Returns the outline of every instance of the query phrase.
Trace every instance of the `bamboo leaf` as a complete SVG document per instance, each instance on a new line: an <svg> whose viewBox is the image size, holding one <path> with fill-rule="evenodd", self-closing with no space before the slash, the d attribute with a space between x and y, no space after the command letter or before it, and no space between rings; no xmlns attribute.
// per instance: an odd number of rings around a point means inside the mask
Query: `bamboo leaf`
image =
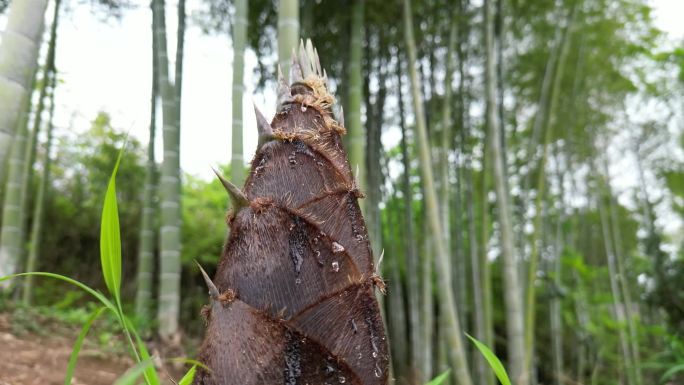
<svg viewBox="0 0 684 385"><path fill-rule="evenodd" d="M179 382L178 385L190 385L194 379L195 374L197 365L193 365L183 377Z"/></svg>
<svg viewBox="0 0 684 385"><path fill-rule="evenodd" d="M152 359L144 343L135 329L130 319L126 317L124 321L125 328L132 333L136 341L141 358L141 362ZM148 385L160 385L160 380L154 366L150 366L152 367L147 367L144 371L145 378Z"/></svg>
<svg viewBox="0 0 684 385"><path fill-rule="evenodd" d="M448 377L450 373L451 369L449 369L444 372L427 383L426 385L439 385L443 383Z"/></svg>
<svg viewBox="0 0 684 385"><path fill-rule="evenodd" d="M26 273L21 273L0 277L0 282L11 279L19 277L34 276L40 276L52 278L64 281L76 286L80 288L93 296L97 299L107 308L111 310L115 313L117 313L117 307L106 297L101 293L80 282L68 277L58 274L46 272L28 272Z"/></svg>
<svg viewBox="0 0 684 385"><path fill-rule="evenodd" d="M684 371L684 362L683 364L679 364L672 367L663 374L660 380L660 383L663 383L668 380L677 373Z"/></svg>
<svg viewBox="0 0 684 385"><path fill-rule="evenodd" d="M211 372L210 368L204 364L194 359L187 358L183 357L175 357L177 358L173 358L167 359L167 361L174 362L181 362L179 363L187 364L199 367L209 372Z"/></svg>
<svg viewBox="0 0 684 385"><path fill-rule="evenodd" d="M101 314L108 307L101 307L93 312L86 321L81 330L74 344L68 363L65 376L64 385L70 385L72 380L73 375L76 365L79 354L84 341L86 336L90 329L93 323Z"/></svg>
<svg viewBox="0 0 684 385"><path fill-rule="evenodd" d="M118 305L120 301L121 265L121 248L120 231L115 179L125 146L125 144L120 151L109 181L102 210L100 240L100 253L103 275L107 287L109 291L114 297Z"/></svg>
<svg viewBox="0 0 684 385"><path fill-rule="evenodd" d="M507 373L503 365L496 355L484 344L479 341L473 337L466 333L466 335L475 345L487 361L492 369L499 380L503 385L511 385L511 383Z"/></svg>
<svg viewBox="0 0 684 385"><path fill-rule="evenodd" d="M128 370L118 379L114 383L114 385L133 385L135 382L148 368L153 367L153 362L151 359L147 359L138 363L133 367Z"/></svg>

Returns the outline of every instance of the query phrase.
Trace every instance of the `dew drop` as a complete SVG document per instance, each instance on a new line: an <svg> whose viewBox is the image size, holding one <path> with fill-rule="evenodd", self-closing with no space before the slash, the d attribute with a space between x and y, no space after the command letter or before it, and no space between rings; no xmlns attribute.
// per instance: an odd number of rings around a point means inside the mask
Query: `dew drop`
<svg viewBox="0 0 684 385"><path fill-rule="evenodd" d="M332 268L334 272L338 272L339 270L339 265L338 261L333 261L332 264Z"/></svg>
<svg viewBox="0 0 684 385"><path fill-rule="evenodd" d="M301 106L301 110L302 112L306 112L307 111L307 107L306 106L302 104Z"/></svg>
<svg viewBox="0 0 684 385"><path fill-rule="evenodd" d="M297 285L301 284L301 280L300 278L296 278L295 282Z"/></svg>
<svg viewBox="0 0 684 385"><path fill-rule="evenodd" d="M339 382L342 383L342 384L346 382L346 378L343 376L339 376L338 379Z"/></svg>
<svg viewBox="0 0 684 385"><path fill-rule="evenodd" d="M336 242L332 242L332 251L335 253L345 252L345 248L340 244Z"/></svg>
<svg viewBox="0 0 684 385"><path fill-rule="evenodd" d="M373 351L372 353L372 357L375 358L377 358L378 355L377 352Z"/></svg>

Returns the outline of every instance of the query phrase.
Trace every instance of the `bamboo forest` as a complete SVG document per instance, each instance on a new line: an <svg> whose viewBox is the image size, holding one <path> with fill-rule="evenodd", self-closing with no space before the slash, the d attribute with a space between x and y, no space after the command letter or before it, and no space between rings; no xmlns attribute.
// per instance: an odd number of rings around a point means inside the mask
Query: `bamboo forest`
<svg viewBox="0 0 684 385"><path fill-rule="evenodd" d="M0 0L0 385L69 384L334 385L679 385L684 379L684 0L75 0Z"/></svg>

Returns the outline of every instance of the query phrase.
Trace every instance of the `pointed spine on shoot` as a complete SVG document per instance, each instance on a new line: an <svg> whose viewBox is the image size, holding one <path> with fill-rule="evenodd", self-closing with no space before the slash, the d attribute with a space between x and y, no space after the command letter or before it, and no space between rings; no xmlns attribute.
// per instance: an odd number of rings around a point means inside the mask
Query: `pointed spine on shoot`
<svg viewBox="0 0 684 385"><path fill-rule="evenodd" d="M303 81L303 77L302 68L296 54L295 48L293 48L292 55L292 61L290 69L289 78L291 84L297 83Z"/></svg>
<svg viewBox="0 0 684 385"><path fill-rule="evenodd" d="M255 104L253 104L254 109L255 113L258 132L258 147L260 148L263 144L267 142L275 139L274 133L272 127L268 121Z"/></svg>
<svg viewBox="0 0 684 385"><path fill-rule="evenodd" d="M243 192L236 186L232 183L226 179L214 168L212 169L218 178L229 195L234 212L235 214L240 208L249 206L249 200Z"/></svg>
<svg viewBox="0 0 684 385"><path fill-rule="evenodd" d="M213 282L205 271L199 263L199 262L195 261L204 279L207 286L210 297L212 300L217 301L219 300L219 292L217 288Z"/></svg>
<svg viewBox="0 0 684 385"><path fill-rule="evenodd" d="M281 68L278 64L278 80L277 99L277 103L278 107L282 107L284 104L292 102L293 100L290 87L285 79Z"/></svg>

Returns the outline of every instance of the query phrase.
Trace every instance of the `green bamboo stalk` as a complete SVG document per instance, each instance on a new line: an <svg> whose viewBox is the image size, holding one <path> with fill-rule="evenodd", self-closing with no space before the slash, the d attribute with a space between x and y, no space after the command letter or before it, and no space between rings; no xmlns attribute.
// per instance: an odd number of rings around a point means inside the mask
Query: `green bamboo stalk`
<svg viewBox="0 0 684 385"><path fill-rule="evenodd" d="M420 291L421 295L420 332L421 344L422 350L421 355L422 361L419 362L418 377L418 382L422 384L430 380L434 373L432 368L435 348L434 344L435 314L433 292L433 260L431 257L434 253L434 237L431 233L428 222L423 214L422 228L423 238L423 254L420 259ZM426 213L426 206L423 201L422 213ZM421 190L425 196L424 186Z"/></svg>
<svg viewBox="0 0 684 385"><path fill-rule="evenodd" d="M566 217L565 210L565 196L564 175L560 167L560 159L558 147L556 146L555 156L556 172L556 176L559 188L559 194L558 199L559 205L556 223L554 246L554 258L551 262L551 267L553 274L552 281L555 288L560 288L562 284L562 262L563 246L567 241L564 236L563 231L563 226ZM552 293L549 306L549 316L552 352L553 376L554 384L559 385L563 383L564 366L563 343L563 326L561 313L562 307L562 302L559 293Z"/></svg>
<svg viewBox="0 0 684 385"><path fill-rule="evenodd" d="M400 209L393 204L384 211L387 225L385 228L388 233L386 239L391 241L385 243L388 252L385 258L385 262L389 268L389 279L392 284L389 288L387 296L387 306L389 310L387 313L390 336L390 344L392 355L392 361L394 372L400 379L406 372L408 357L408 347L406 343L407 329L407 319L403 301L404 295L404 290L401 283L400 262L398 248L396 244L393 240L401 236L401 226Z"/></svg>
<svg viewBox="0 0 684 385"><path fill-rule="evenodd" d="M243 150L243 96L245 88L244 83L244 55L247 41L248 15L248 4L247 0L236 0L235 7L235 14L233 26L233 50L234 54L232 80L232 129L231 174L232 182L239 186L244 185L245 173L245 164Z"/></svg>
<svg viewBox="0 0 684 385"><path fill-rule="evenodd" d="M157 50L157 37L153 30L152 43L152 85L150 105L150 115L145 182L143 193L143 206L141 218L136 285L135 313L138 320L145 322L149 319L152 297L152 288L154 268L154 254L156 239L156 225L155 220L157 212L157 208L154 202L157 191L157 170L155 158L155 144L157 117L157 105L159 89Z"/></svg>
<svg viewBox="0 0 684 385"><path fill-rule="evenodd" d="M162 108L164 155L161 169L160 186L161 225L160 232L160 270L158 319L160 336L165 339L170 337L178 332L178 320L180 303L181 237L180 231L181 227L180 194L181 190L180 175L180 115L179 94L175 85L171 83L169 76L164 4L164 0L153 0L153 17L154 29L157 39L158 80L162 99ZM180 38L178 44L182 47L183 34L179 31ZM183 28L185 22L179 21L179 29ZM181 67L177 59L176 68L177 73ZM184 1L180 0L179 9L184 6ZM179 12L179 17L185 13Z"/></svg>
<svg viewBox="0 0 684 385"><path fill-rule="evenodd" d="M532 236L530 258L528 269L526 294L525 345L526 354L525 359L525 368L528 373L533 373L534 351L534 339L536 303L536 279L539 260L539 251L538 244L541 238L542 222L543 218L542 207L543 198L545 194L546 176L546 166L549 148L554 128L557 122L556 118L558 101L560 96L561 83L565 70L566 59L569 52L570 42L569 34L571 33L575 12L573 7L565 26L561 28L560 52L556 68L553 72L553 80L550 90L551 94L548 109L546 113L548 118L544 122L544 139L542 145L542 155L539 164L535 203L535 213L534 232Z"/></svg>
<svg viewBox="0 0 684 385"><path fill-rule="evenodd" d="M498 120L496 104L496 61L494 57L493 30L493 19L491 1L485 0L484 7L485 16L486 82L486 107L489 141L491 147L500 227L504 285L504 299L506 311L507 344L508 352L508 368L513 382L517 385L525 385L529 383L529 376L525 369L525 350L524 335L525 331L523 298L518 276L518 265L514 254L512 222L507 185L505 178L502 143L499 139L500 122Z"/></svg>
<svg viewBox="0 0 684 385"><path fill-rule="evenodd" d="M624 301L625 315L628 329L631 358L633 363L634 377L634 381L636 385L641 385L642 379L638 334L636 324L638 321L638 312L633 309L630 286L629 286L627 273L624 267L624 262L625 256L622 251L622 239L618 219L617 212L611 185L607 158L603 157L603 172L606 178L606 185L608 200L609 221L611 225L612 240L616 263L618 285Z"/></svg>
<svg viewBox="0 0 684 385"><path fill-rule="evenodd" d="M55 67L55 56L58 24L61 0L56 0L55 4L46 60L43 70L42 81L31 134L26 144L24 161L22 173L21 200L20 204L22 217L20 236L18 241L22 244L24 243L27 218L25 214L28 212L29 190L32 179L39 133L42 122L42 116L45 106L45 100L48 88L53 86L51 98L54 99ZM29 253L26 267L26 271L34 271L36 255L31 255L31 247L38 247L34 244L36 235L33 233L35 226L39 226L38 232L42 223L35 223L38 214L42 215L42 202L37 201L35 205L32 228L32 241L29 247ZM30 305L33 277L28 277L23 283L22 299L25 304ZM19 259L23 259L24 248L20 248ZM44 164L49 163L49 156L44 157ZM51 104L50 117L54 108ZM43 187L39 185L38 195ZM38 206L41 206L38 213ZM52 126L48 126L49 131ZM44 179L46 171L44 170Z"/></svg>
<svg viewBox="0 0 684 385"><path fill-rule="evenodd" d="M0 235L0 252L6 253L9 258L14 261L17 267L24 262L26 251L25 246L28 205L30 192L29 187L32 179L37 139L41 126L45 99L49 81L49 74L53 71L60 0L55 3L53 19L45 64L43 68L38 101L34 115L33 130L28 129L26 115L22 119L22 124L17 141L12 147L9 172L7 178L7 188L8 194L5 195L4 206L9 210L4 210L2 221L3 226Z"/></svg>
<svg viewBox="0 0 684 385"><path fill-rule="evenodd" d="M464 2L459 0L459 19L460 31L457 48L459 60L458 69L459 74L458 113L460 124L460 142L461 152L464 156L463 171L465 191L464 195L466 211L466 220L469 249L470 268L472 288L472 306L474 335L478 340L483 341L489 346L493 346L487 339L487 309L485 305L485 291L489 290L490 282L486 256L481 257L479 250L486 254L487 222L486 217L487 201L487 191L483 180L483 199L482 203L484 223L483 227L485 243L478 248L478 238L475 223L473 191L472 150L468 144L470 137L470 123L467 112L468 106L466 98L465 71L466 54L464 48L466 37L467 19L463 16L465 8ZM479 354L472 355L474 373L478 384L485 385L492 384L494 379L491 371L487 365L483 356ZM486 162L483 158L483 178L487 173L484 169Z"/></svg>
<svg viewBox="0 0 684 385"><path fill-rule="evenodd" d="M37 66L44 25L44 15L47 5L47 0L15 0L10 3L6 27L2 34L0 45L0 182L4 182L10 166L7 162L11 149L23 141L14 141L15 134L23 119L22 115L27 113L26 105L30 106L30 96ZM0 276L11 274L15 272L17 262L11 249L0 249Z"/></svg>
<svg viewBox="0 0 684 385"><path fill-rule="evenodd" d="M444 225L444 229L445 244L451 245L450 228L451 217L450 202L451 193L450 184L450 171L449 154L452 148L453 127L452 110L452 98L453 92L451 84L453 79L454 65L453 55L456 49L457 37L457 23L452 23L449 31L446 56L445 71L445 91L441 114L441 135L439 139L438 150L439 193L441 220Z"/></svg>
<svg viewBox="0 0 684 385"><path fill-rule="evenodd" d="M52 71L50 71L48 76L51 90L50 97L50 103L49 118L47 126L47 136L44 148L42 174L36 195L31 232L31 239L29 245L27 264L26 271L35 271L42 241L45 206L45 198L50 185L51 166L52 162L51 154L54 127L53 123L55 103L56 75L53 61ZM22 295L22 300L25 305L30 305L32 301L33 291L33 276L30 275L25 278ZM59 8L60 0L57 0L56 7ZM57 17L57 10L55 13L55 21Z"/></svg>
<svg viewBox="0 0 684 385"><path fill-rule="evenodd" d="M351 18L349 58L349 77L347 91L348 103L345 119L347 126L349 150L349 162L353 170L358 170L356 177L360 190L365 190L367 186L366 174L365 143L366 134L361 117L361 105L364 98L363 91L362 65L363 61L363 42L365 38L364 9L365 0L354 0L351 6ZM360 201L361 207L365 214L365 201Z"/></svg>
<svg viewBox="0 0 684 385"><path fill-rule="evenodd" d="M451 273L449 261L448 249L441 234L443 234L443 227L440 218L432 170L432 163L420 89L421 87L416 68L417 58L414 38L411 5L409 0L404 0L404 27L413 102L416 121L415 128L419 153L419 160L425 195L426 217L431 233L435 236L436 265L440 303L443 308L445 320L444 325L448 344L450 364L454 371L455 378L463 385L472 385L462 337L458 311L452 290Z"/></svg>
<svg viewBox="0 0 684 385"><path fill-rule="evenodd" d="M22 114L19 123L21 127L16 133L8 162L9 171L5 187L2 216L2 227L0 231L0 274L5 275L13 274L18 270L21 263L20 256L22 252L24 233L24 213L21 209L21 200L24 175L22 171L25 154L28 119L27 114ZM25 102L25 109L30 110L28 97ZM0 288L7 287L7 284L0 284Z"/></svg>
<svg viewBox="0 0 684 385"><path fill-rule="evenodd" d="M407 272L419 272L419 265L416 247L414 228L413 195L410 180L411 167L408 152L407 136L404 112L404 106L402 80L402 59L397 66L398 98L401 135L401 147L403 171L402 176L402 187L404 218L404 249ZM408 313L410 352L410 361L415 371L423 361L422 354L423 338L421 338L421 318L420 283L418 275L408 273L407 277L408 289Z"/></svg>
<svg viewBox="0 0 684 385"><path fill-rule="evenodd" d="M298 43L300 38L299 33L299 0L280 0L278 12L278 63L286 77L289 72L291 56Z"/></svg>
<svg viewBox="0 0 684 385"><path fill-rule="evenodd" d="M618 334L620 346L622 354L622 361L627 369L627 383L631 385L635 384L634 364L632 360L629 343L623 327L626 323L626 316L624 312L624 304L619 287L616 264L609 221L604 202L605 196L603 182L597 193L597 206L598 206L604 245L609 273L609 280L613 302L615 316L619 324L618 329Z"/></svg>

